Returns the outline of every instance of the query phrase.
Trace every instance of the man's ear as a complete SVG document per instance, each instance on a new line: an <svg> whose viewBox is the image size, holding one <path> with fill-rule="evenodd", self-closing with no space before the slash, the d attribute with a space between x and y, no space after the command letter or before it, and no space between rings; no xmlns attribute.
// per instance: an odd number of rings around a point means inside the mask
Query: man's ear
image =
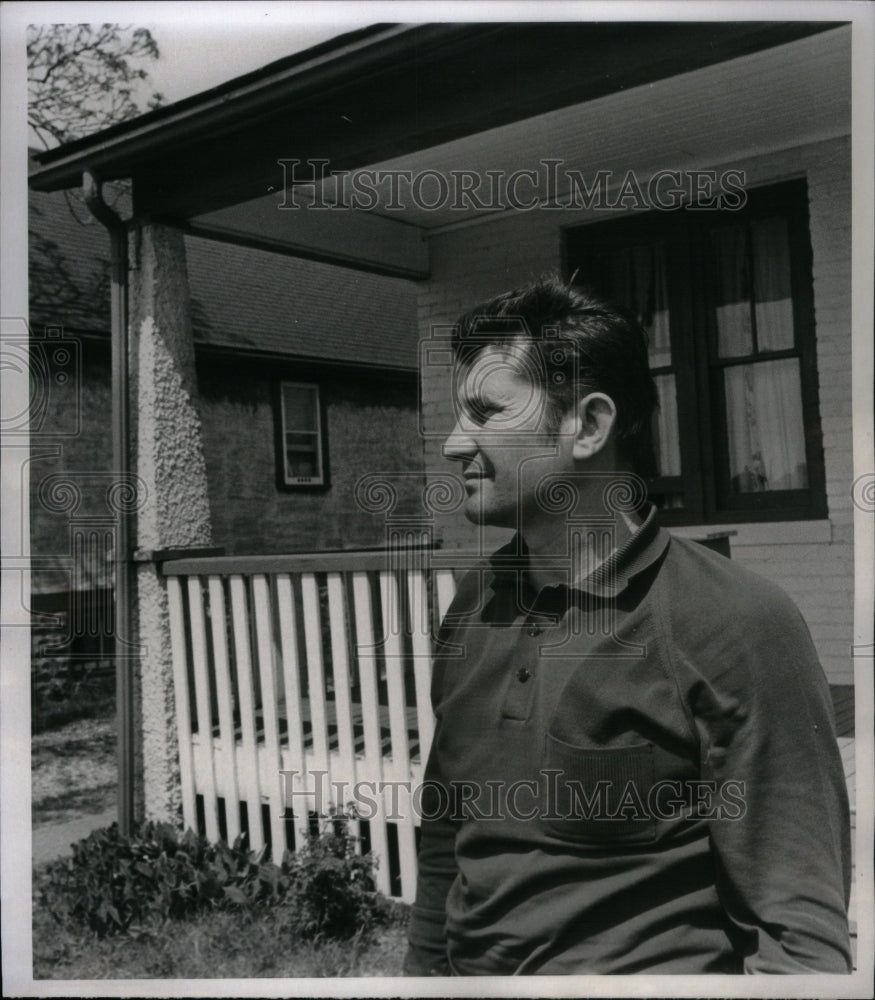
<svg viewBox="0 0 875 1000"><path fill-rule="evenodd" d="M587 395L580 400L577 407L576 431L573 443L572 454L574 459L579 460L590 459L602 450L610 439L617 416L616 406L610 397L600 392L594 392Z"/></svg>

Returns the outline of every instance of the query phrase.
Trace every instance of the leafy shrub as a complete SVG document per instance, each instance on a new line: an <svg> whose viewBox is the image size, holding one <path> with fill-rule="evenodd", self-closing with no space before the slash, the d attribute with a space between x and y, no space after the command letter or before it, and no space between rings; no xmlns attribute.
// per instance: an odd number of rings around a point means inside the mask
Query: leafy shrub
<svg viewBox="0 0 875 1000"><path fill-rule="evenodd" d="M348 816L336 812L324 823L318 836L311 835L296 855L286 855L293 861L290 867L291 885L286 897L289 909L287 919L292 930L302 937L309 938L320 936L342 939L350 938L358 932L367 933L386 912L375 889L373 874L375 863L371 855L358 855L355 850L355 840L349 833Z"/></svg>
<svg viewBox="0 0 875 1000"><path fill-rule="evenodd" d="M182 836L169 824L147 822L130 837L122 837L116 824L97 830L73 846L73 857L54 862L46 871L38 888L39 904L61 922L71 919L92 929L99 937L121 933L156 920L181 919L210 908L282 907L280 924L297 936L346 938L373 927L392 911L375 890L373 880L374 858L356 853L346 817L339 814L330 818L295 854L286 852L280 865L265 861L266 848L257 853L246 850L241 836L230 846L223 842L213 844L189 830Z"/></svg>

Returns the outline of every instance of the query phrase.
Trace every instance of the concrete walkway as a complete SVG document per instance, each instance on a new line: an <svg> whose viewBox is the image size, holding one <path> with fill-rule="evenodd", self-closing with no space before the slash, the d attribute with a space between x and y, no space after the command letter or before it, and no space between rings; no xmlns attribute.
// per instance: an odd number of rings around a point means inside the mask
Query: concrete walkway
<svg viewBox="0 0 875 1000"><path fill-rule="evenodd" d="M104 812L80 816L73 820L64 822L40 825L33 828L32 835L32 863L36 865L72 854L71 845L89 835L93 830L109 825L117 819L117 811L115 807Z"/></svg>

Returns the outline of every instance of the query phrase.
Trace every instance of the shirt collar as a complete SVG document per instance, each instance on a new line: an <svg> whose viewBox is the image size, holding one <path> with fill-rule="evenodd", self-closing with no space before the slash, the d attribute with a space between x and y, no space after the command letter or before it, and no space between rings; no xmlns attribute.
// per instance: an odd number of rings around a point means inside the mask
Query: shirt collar
<svg viewBox="0 0 875 1000"><path fill-rule="evenodd" d="M571 589L584 592L599 597L616 597L627 588L631 579L653 564L663 553L670 539L668 532L659 525L656 508L651 504L646 512L645 519L631 535L585 578L575 581ZM520 573L528 574L529 560L528 551L521 536L517 533L509 543L498 550L490 558L490 564L493 574L493 588L516 584Z"/></svg>

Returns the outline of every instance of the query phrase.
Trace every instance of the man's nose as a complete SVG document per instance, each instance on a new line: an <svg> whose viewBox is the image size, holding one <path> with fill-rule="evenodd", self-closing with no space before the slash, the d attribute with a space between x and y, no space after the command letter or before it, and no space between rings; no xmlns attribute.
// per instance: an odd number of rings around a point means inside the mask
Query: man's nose
<svg viewBox="0 0 875 1000"><path fill-rule="evenodd" d="M443 456L450 460L462 460L470 458L477 452L478 448L477 444L467 431L462 426L461 421L457 420L453 429L443 446Z"/></svg>

